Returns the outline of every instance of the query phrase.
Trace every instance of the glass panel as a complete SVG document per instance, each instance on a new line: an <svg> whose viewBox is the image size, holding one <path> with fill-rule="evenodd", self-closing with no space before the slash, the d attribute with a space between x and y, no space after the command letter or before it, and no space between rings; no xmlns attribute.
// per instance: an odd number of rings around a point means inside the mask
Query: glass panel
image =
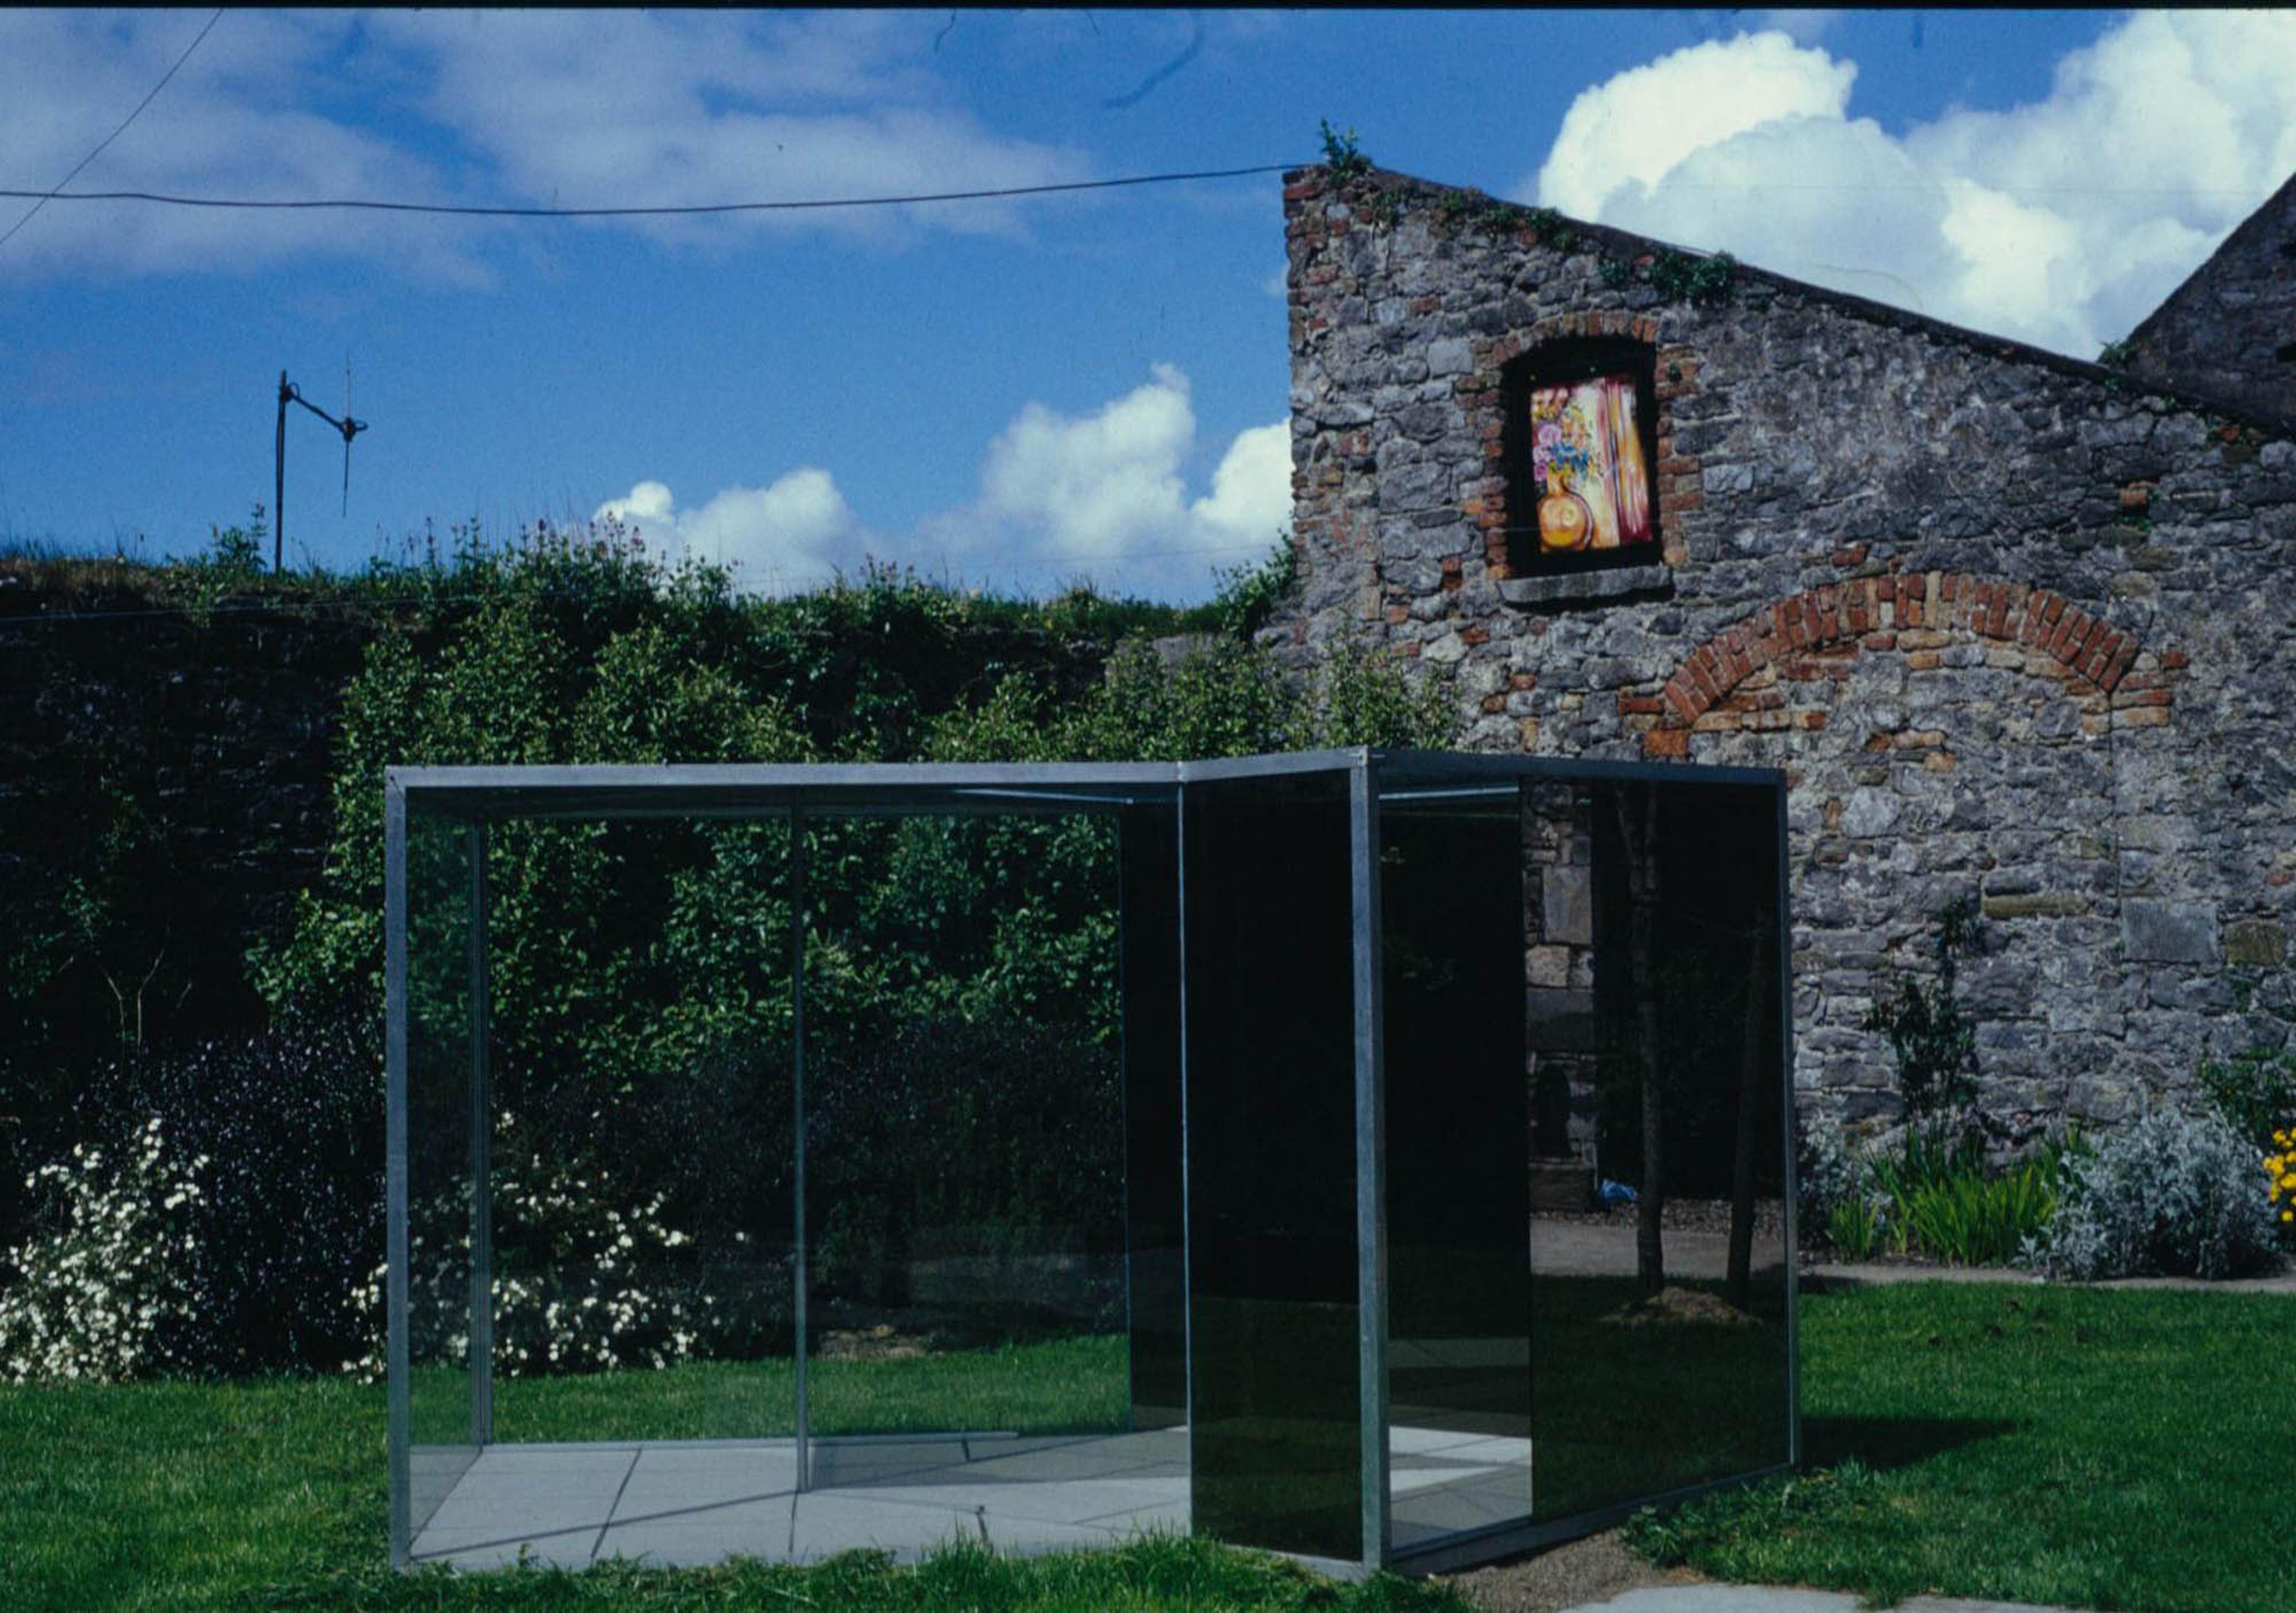
<svg viewBox="0 0 2296 1613"><path fill-rule="evenodd" d="M472 1296L472 1118L469 857L463 824L410 810L406 833L408 1312L410 1523L418 1548L422 1529L477 1455L468 1355Z"/></svg>
<svg viewBox="0 0 2296 1613"><path fill-rule="evenodd" d="M1518 784L1464 785L1383 775L1380 810L1387 1135L1391 1543L1405 1549L1447 1534L1528 1519L1532 1509L1529 1269L1525 1242L1529 1126L1521 996L1526 955L1523 824Z"/></svg>
<svg viewBox="0 0 2296 1613"><path fill-rule="evenodd" d="M1776 795L1767 788L1632 782L1532 791L1525 823L1542 875L1587 864L1590 950L1529 953L1534 1067L1555 1067L1544 1092L1534 1076L1535 1148L1568 1158L1539 1169L1531 1242L1538 1513L1552 1519L1768 1467L1787 1459L1788 1361L1779 995L1776 981ZM1569 875L1546 890L1546 916L1565 919L1578 880ZM1601 1183L1599 1207L1565 1208L1587 1186L1576 1166ZM1574 1013L1581 963L1589 966L1591 1021Z"/></svg>
<svg viewBox="0 0 2296 1613"><path fill-rule="evenodd" d="M1050 1437L1121 1433L1130 1426L1117 823L1108 815L847 818L809 822L806 1026L809 1403L813 1483L830 1487L963 1461L981 1467L980 1478L1087 1477L1149 1458L1137 1450L1043 1444ZM914 1436L857 1443L853 1436Z"/></svg>
<svg viewBox="0 0 2296 1613"><path fill-rule="evenodd" d="M1178 814L1173 803L1128 810L1119 823L1124 1093L1132 1425L1136 1429L1181 1427L1187 1418L1185 1257L1180 1031Z"/></svg>
<svg viewBox="0 0 2296 1613"><path fill-rule="evenodd" d="M491 880L495 1434L504 1443L781 1438L794 1433L793 1209L789 832L785 822L635 820L606 823L512 823L495 830Z"/></svg>
<svg viewBox="0 0 2296 1613"><path fill-rule="evenodd" d="M1353 1560L1362 1556L1351 901L1348 774L1336 771L1190 784L1185 812L1185 872L1193 1527L1233 1543Z"/></svg>

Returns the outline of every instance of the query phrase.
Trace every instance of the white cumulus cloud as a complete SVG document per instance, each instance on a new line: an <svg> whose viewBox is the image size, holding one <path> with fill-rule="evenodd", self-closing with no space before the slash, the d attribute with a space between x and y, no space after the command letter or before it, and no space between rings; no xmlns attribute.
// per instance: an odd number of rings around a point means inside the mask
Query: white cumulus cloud
<svg viewBox="0 0 2296 1613"><path fill-rule="evenodd" d="M595 520L617 520L635 530L654 549L673 558L694 558L730 569L739 587L775 594L820 585L839 572L857 573L869 536L827 470L800 466L762 487L735 486L724 488L698 508L679 510L671 489L660 480L642 480L625 497L606 501L593 512Z"/></svg>
<svg viewBox="0 0 2296 1613"><path fill-rule="evenodd" d="M1568 111L1553 151L1524 192L1570 213L1702 249L1724 250L1763 267L2084 356L2130 329L2296 168L2296 12L2137 12L2059 62L2047 98L2003 111L1952 111L1898 137L1850 111L1856 65L1772 30L1681 50L1584 91Z"/></svg>
<svg viewBox="0 0 2296 1613"><path fill-rule="evenodd" d="M1184 471L1198 439L1188 377L1174 365L1158 364L1147 382L1087 415L1068 416L1032 401L988 447L977 503L924 522L919 533L919 549L956 572L976 568L1038 584L1061 577L1091 578L1106 590L1181 596L1208 593L1213 569L1259 558L1290 524L1291 479L1288 423L1281 422L1241 431L1226 446L1203 495L1190 499Z"/></svg>
<svg viewBox="0 0 2296 1613"><path fill-rule="evenodd" d="M985 446L976 497L931 513L906 531L873 529L855 512L827 469L800 466L761 487L727 486L698 507L682 507L665 481L649 479L594 509L594 520L619 520L659 553L728 565L742 588L779 594L857 573L865 559L903 565L955 585L983 585L1041 592L1086 581L1105 592L1191 600L1210 595L1218 570L1260 560L1288 528L1292 512L1289 422L1280 421L1239 431L1225 444L1209 474L1192 488L1190 465L1205 455L1185 374L1172 364L1156 364L1145 383L1088 413L1073 416L1030 401Z"/></svg>
<svg viewBox="0 0 2296 1613"><path fill-rule="evenodd" d="M1631 69L1578 95L1568 111L1536 184L1542 203L1586 218L1599 218L1605 201L1631 184L1648 189L1695 152L1777 120L1802 117L1841 118L1857 70L1852 63L1836 63L1822 50L1800 48L1784 32L1764 32L1686 47L1646 66Z"/></svg>

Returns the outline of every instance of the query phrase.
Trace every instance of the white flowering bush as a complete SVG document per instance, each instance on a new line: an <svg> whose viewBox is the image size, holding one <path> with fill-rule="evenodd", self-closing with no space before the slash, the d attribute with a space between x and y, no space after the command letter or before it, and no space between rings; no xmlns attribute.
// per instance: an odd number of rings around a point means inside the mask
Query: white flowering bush
<svg viewBox="0 0 2296 1613"><path fill-rule="evenodd" d="M714 1306L685 1269L692 1239L660 1222L663 1196L630 1205L612 1180L601 1175L573 1175L566 1166L517 1144L515 1120L506 1112L497 1117L492 1172L494 1371L508 1377L668 1365L700 1354L714 1317ZM414 1362L466 1360L468 1347L472 1196L468 1184L413 1208L410 1216L410 1355ZM358 1298L372 1339L366 1356L345 1368L371 1380L382 1371L385 1267L376 1267Z"/></svg>
<svg viewBox="0 0 2296 1613"><path fill-rule="evenodd" d="M0 1256L15 1278L0 1287L0 1375L18 1383L33 1380L119 1380L183 1364L185 1337L198 1318L201 1250L193 1223L204 1194L197 1178L209 1159L171 1157L156 1116L136 1131L124 1150L75 1146L67 1159L42 1167L26 1181L30 1191L56 1201L52 1230Z"/></svg>
<svg viewBox="0 0 2296 1613"><path fill-rule="evenodd" d="M2226 1278L2260 1268L2274 1257L2276 1229L2261 1163L2263 1153L2215 1115L2190 1117L2172 1108L2147 1111L2132 1126L2098 1143L2092 1154L2068 1158L2054 1213L2042 1235L2026 1245L2025 1260L2053 1273L2081 1280L2163 1274Z"/></svg>

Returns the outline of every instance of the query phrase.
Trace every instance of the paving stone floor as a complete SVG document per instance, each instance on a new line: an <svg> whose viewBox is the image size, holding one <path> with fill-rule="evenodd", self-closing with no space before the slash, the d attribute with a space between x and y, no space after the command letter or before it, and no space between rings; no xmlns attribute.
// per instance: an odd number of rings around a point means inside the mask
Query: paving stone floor
<svg viewBox="0 0 2296 1613"><path fill-rule="evenodd" d="M1190 1526L1186 1431L1177 1429L1135 1434L1058 1437L972 1435L934 1440L816 1441L811 1488L797 1492L794 1447L789 1440L491 1445L480 1450L421 1449L413 1453L417 1524L412 1558L476 1570L519 1562L577 1568L619 1556L663 1566L709 1564L738 1554L801 1563L856 1548L884 1550L906 1563L955 1538L984 1539L1001 1552L1025 1553L1112 1544L1145 1532L1185 1533ZM1529 1445L1523 1439L1398 1427L1393 1436L1394 1531L1398 1543L1523 1514L1528 1508Z"/></svg>

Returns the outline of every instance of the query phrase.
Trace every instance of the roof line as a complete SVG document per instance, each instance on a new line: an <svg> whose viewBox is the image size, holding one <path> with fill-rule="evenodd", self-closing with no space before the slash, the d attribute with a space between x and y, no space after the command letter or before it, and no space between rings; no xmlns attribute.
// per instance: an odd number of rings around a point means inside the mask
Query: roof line
<svg viewBox="0 0 2296 1613"><path fill-rule="evenodd" d="M2138 344L2177 301L2237 244L2245 244L2246 239L2267 229L2266 217L2296 189L2296 171L2278 189L2227 234L2223 242L2133 328L2125 340L2130 344Z"/></svg>
<svg viewBox="0 0 2296 1613"><path fill-rule="evenodd" d="M1916 331L1958 346L1989 352L1992 356L2038 365L2077 379L2113 385L2122 392L2177 402L2277 436L2296 436L2296 421L2259 406L2186 385L2169 385L2138 377L2131 373L2058 353L2014 338L1980 331L1799 279L1733 257L1739 277L1754 277L1777 289L1836 307L1874 323ZM1704 259L1720 254L1557 213L1575 231L1590 238L1636 248L1673 251ZM1437 194L1465 189L1390 169L1373 168L1366 179L1398 181ZM1313 167L1287 170L1283 177L1287 187L1323 170ZM1523 204L1504 201L1503 206L1524 213L1532 210Z"/></svg>

